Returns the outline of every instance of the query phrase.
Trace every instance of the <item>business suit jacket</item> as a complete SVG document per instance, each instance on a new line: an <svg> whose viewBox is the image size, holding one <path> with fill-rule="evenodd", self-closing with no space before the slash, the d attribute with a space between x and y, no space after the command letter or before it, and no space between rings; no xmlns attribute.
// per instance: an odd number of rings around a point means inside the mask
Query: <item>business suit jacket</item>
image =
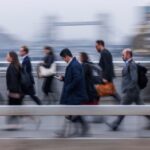
<svg viewBox="0 0 150 150"><path fill-rule="evenodd" d="M102 69L102 78L103 78L109 81L110 82L112 82L115 75L114 71L113 62L112 56L110 52L106 49L104 49L103 51L102 49L100 60L99 61L99 65Z"/></svg>
<svg viewBox="0 0 150 150"><path fill-rule="evenodd" d="M69 105L79 105L83 103L88 101L88 98L85 85L85 81L83 71L83 69L81 65L76 59L77 58L73 58L73 59L68 66L67 66L65 75L64 80L64 85L61 97L60 104Z"/></svg>
<svg viewBox="0 0 150 150"><path fill-rule="evenodd" d="M23 89L23 92L28 95L34 95L35 94L35 90L34 85L35 84L33 75L32 74L32 66L31 61L29 56L27 56L23 59L22 64L22 68L25 69L30 76L31 82L32 83L31 87L27 89Z"/></svg>
<svg viewBox="0 0 150 150"><path fill-rule="evenodd" d="M135 95L139 94L140 90L138 84L138 78L137 67L136 63L132 60L130 60L124 67L122 71L122 92L128 94L133 94L131 95L135 94Z"/></svg>

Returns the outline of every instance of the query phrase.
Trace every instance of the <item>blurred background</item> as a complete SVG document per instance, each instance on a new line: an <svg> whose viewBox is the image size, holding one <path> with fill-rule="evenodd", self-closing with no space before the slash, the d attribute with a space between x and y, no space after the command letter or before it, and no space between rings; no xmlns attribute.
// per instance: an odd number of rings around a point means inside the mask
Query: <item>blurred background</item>
<svg viewBox="0 0 150 150"><path fill-rule="evenodd" d="M95 41L98 39L102 39L106 42L106 46L112 53L114 61L122 61L121 52L123 48L131 47L134 52L135 60L147 62L143 64L149 69L150 67L149 61L150 59L150 0L73 0L0 0L0 92L6 102L7 95L7 91L5 82L6 64L4 65L6 53L11 50L18 51L22 45L27 45L30 49L30 54L32 61L40 61L43 57L43 47L47 45L54 47L55 53L57 60L61 60L59 56L61 49L66 47L70 48L74 55L78 56L79 52L86 51L90 56L91 60L98 61L99 57L95 49ZM0 137L4 138L17 137L28 137L32 138L36 137L41 138L50 138L55 136L54 131L62 127L64 119L63 117L48 116L44 117L40 117L36 120L23 118L23 123L24 127L23 130L15 131L16 132L5 131L5 123L6 117L0 117ZM91 123L91 130L92 136L100 138L117 138L124 137L122 138L150 137L150 130L148 131L142 130L145 125L145 119L142 117L136 117L128 117L123 125L124 131L115 132L110 132L107 126L98 122L99 124ZM116 77L114 82L120 95L121 93L121 70L123 66L122 62L116 63L115 64ZM63 84L55 80L54 83L54 96L50 97L55 101L53 104L58 104ZM38 79L36 73L34 72L37 94L42 100L42 94L41 90L42 80ZM150 81L147 87L141 94L146 103L149 104L150 100ZM64 73L65 69L65 66L61 61L58 65L57 71ZM102 99L102 104L113 104L110 97L108 101ZM27 96L25 104L29 105L35 103L32 103ZM109 120L114 118L108 116ZM92 122L89 116L89 122ZM148 76L150 80L150 72Z"/></svg>
<svg viewBox="0 0 150 150"><path fill-rule="evenodd" d="M124 1L116 0L107 1L103 0L78 0L74 1L66 0L43 0L11 0L13 1L7 0L0 0L0 60L4 60L6 54L8 50L18 50L21 45L27 45L30 47L32 60L40 60L43 46L47 45L51 45L55 48L56 54L64 47L68 47L72 50L75 55L77 55L79 51L85 51L91 54L91 59L95 60L97 57L95 49L95 40L102 39L106 41L107 46L112 52L115 60L120 60L120 53L123 47L132 47L136 54L137 59L142 60L144 55L144 60L149 59L150 51L150 0L128 0Z"/></svg>

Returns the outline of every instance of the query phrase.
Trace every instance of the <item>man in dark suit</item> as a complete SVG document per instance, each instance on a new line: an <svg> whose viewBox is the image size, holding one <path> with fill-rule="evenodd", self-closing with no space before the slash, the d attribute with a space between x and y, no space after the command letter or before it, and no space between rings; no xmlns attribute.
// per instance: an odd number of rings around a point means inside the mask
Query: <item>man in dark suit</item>
<svg viewBox="0 0 150 150"><path fill-rule="evenodd" d="M99 66L102 68L103 72L102 74L103 80L104 83L108 82L112 82L115 75L114 72L113 62L111 53L105 48L105 44L104 41L100 40L96 41L96 48L97 50L101 55L99 62Z"/></svg>
<svg viewBox="0 0 150 150"><path fill-rule="evenodd" d="M140 98L140 89L138 83L138 71L137 65L134 60L133 58L133 54L131 49L127 48L122 51L122 58L125 63L125 66L123 67L122 74L122 89L123 97L121 103L121 105L132 105L130 104L135 103L137 105L144 105L144 101L141 99ZM116 120L111 124L110 124L106 122L106 123L113 131L117 131L125 116L118 116ZM150 120L150 116L145 116L146 118ZM148 128L146 129L149 129L149 125Z"/></svg>
<svg viewBox="0 0 150 150"><path fill-rule="evenodd" d="M72 57L72 55L69 49L64 49L60 54L61 57L66 61L68 65L66 69L66 71L64 79L64 85L60 103L62 104L69 105L79 105L87 101L88 99L85 86L85 81L83 71L83 69L81 65L76 59L75 57Z"/></svg>
<svg viewBox="0 0 150 150"><path fill-rule="evenodd" d="M30 57L28 55L29 51L28 47L24 46L22 46L19 52L21 57L23 57L22 66L23 69L26 70L27 73L29 74L30 78L32 84L31 84L30 88L26 89L23 89L24 94L26 95L30 95L30 96L35 102L36 103L39 105L40 105L42 104L40 100L35 94L36 94L34 84L35 84L33 75L32 74L32 67Z"/></svg>
<svg viewBox="0 0 150 150"><path fill-rule="evenodd" d="M64 83L63 89L61 97L60 104L65 105L80 105L88 101L88 98L85 85L85 81L83 71L82 65L77 61L75 57L73 57L71 51L68 49L63 49L60 54L60 55L67 64L68 64L66 70L65 76L60 78ZM67 116L67 120L68 119L71 121L76 123L77 122L81 124L82 132L80 135L82 135L82 136L86 134L88 130L88 127L83 117L79 116Z"/></svg>
<svg viewBox="0 0 150 150"><path fill-rule="evenodd" d="M110 52L105 48L105 42L102 40L97 40L96 43L96 48L97 52L99 52L101 56L100 55L99 65L102 69L102 80L103 84L110 82L113 83L113 79L115 76L113 62L112 56ZM121 99L119 95L117 94L119 93L114 93L114 95L109 95L112 96L116 99L117 103L120 103Z"/></svg>

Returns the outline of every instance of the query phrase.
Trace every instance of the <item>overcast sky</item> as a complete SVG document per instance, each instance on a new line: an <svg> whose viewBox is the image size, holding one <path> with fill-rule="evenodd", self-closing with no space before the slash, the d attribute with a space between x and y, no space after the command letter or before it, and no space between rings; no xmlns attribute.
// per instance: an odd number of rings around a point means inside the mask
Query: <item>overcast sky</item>
<svg viewBox="0 0 150 150"><path fill-rule="evenodd" d="M27 40L32 40L40 29L44 20L44 16L51 15L57 16L62 21L85 21L92 20L96 19L96 15L100 13L107 13L111 14L112 26L114 29L115 35L121 38L129 34L135 24L137 19L136 14L136 10L135 6L139 6L143 5L150 4L150 0L0 0L0 27L11 33L16 35L19 38ZM90 36L90 34L87 35Z"/></svg>

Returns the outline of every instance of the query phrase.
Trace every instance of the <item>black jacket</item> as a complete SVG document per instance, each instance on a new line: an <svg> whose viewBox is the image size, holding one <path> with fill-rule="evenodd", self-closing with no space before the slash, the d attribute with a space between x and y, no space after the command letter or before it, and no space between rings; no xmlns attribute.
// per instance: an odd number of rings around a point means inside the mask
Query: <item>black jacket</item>
<svg viewBox="0 0 150 150"><path fill-rule="evenodd" d="M31 83L32 83L31 87L27 89L23 89L24 94L29 95L35 95L35 91L34 84L35 84L33 75L32 74L32 66L31 61L29 56L27 56L23 59L22 64L22 69L26 69L27 73L30 75Z"/></svg>
<svg viewBox="0 0 150 150"><path fill-rule="evenodd" d="M43 66L47 68L51 67L51 65L54 61L54 55L46 55L43 59L44 62Z"/></svg>
<svg viewBox="0 0 150 150"><path fill-rule="evenodd" d="M48 95L48 93L53 92L52 87L53 76L47 76L49 77L45 77L44 82L43 80L42 90L44 93L44 94ZM44 62L43 66L46 68L50 68L52 64L54 61L54 55L49 55L45 56L43 60Z"/></svg>
<svg viewBox="0 0 150 150"><path fill-rule="evenodd" d="M102 78L103 78L109 81L110 82L112 82L115 75L114 70L112 56L110 52L106 49L104 49L103 51L102 49L101 56L99 61L99 65L102 69Z"/></svg>
<svg viewBox="0 0 150 150"><path fill-rule="evenodd" d="M21 93L21 86L20 79L20 75L21 67L19 71L17 70L13 64L10 64L8 68L7 67L6 78L7 89L9 92L16 93Z"/></svg>
<svg viewBox="0 0 150 150"><path fill-rule="evenodd" d="M96 100L98 97L94 84L94 80L93 69L92 65L93 67L93 64L89 62L86 62L82 64L84 72L85 79L85 83L88 96L90 102L91 101Z"/></svg>
<svg viewBox="0 0 150 150"><path fill-rule="evenodd" d="M34 80L32 73L32 66L31 61L29 56L27 56L23 59L22 64L22 68L25 69L26 69L26 70L30 75L32 84L33 83L34 84L35 83Z"/></svg>

